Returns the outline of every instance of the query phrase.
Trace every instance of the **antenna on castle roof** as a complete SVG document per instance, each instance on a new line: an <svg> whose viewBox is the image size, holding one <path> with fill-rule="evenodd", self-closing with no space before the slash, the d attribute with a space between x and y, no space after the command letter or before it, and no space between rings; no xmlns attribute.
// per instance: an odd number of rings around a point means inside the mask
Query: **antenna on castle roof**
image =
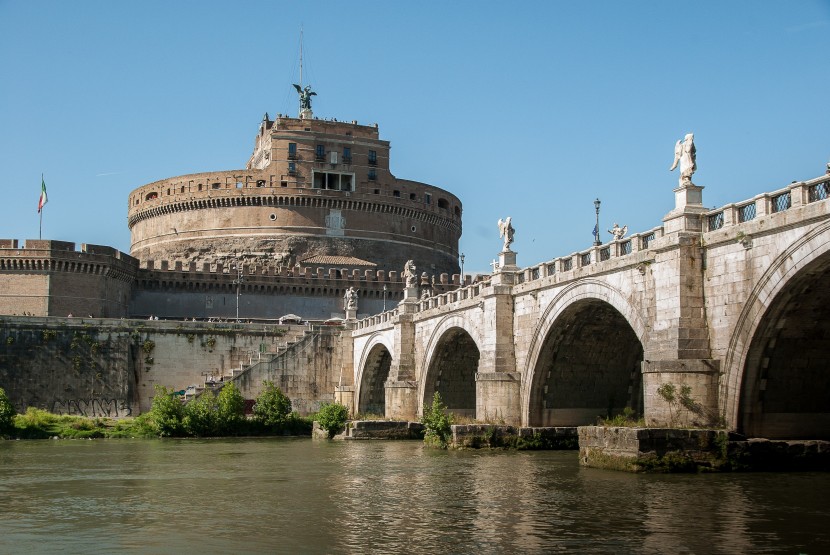
<svg viewBox="0 0 830 555"><path fill-rule="evenodd" d="M299 95L299 119L313 119L313 113L311 109L311 96L318 94L312 91L310 86L307 85L303 88L303 29L301 26L300 49L300 84L293 84Z"/></svg>

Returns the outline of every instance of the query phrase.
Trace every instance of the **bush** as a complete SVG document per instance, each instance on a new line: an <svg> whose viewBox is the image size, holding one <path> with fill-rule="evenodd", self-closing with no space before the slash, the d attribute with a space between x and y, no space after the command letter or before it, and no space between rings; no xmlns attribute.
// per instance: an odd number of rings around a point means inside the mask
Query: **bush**
<svg viewBox="0 0 830 555"><path fill-rule="evenodd" d="M426 445L446 449L451 438L453 419L451 415L446 414L446 407L442 402L440 395L436 390L431 404L424 407L424 411L421 421L425 428L424 440Z"/></svg>
<svg viewBox="0 0 830 555"><path fill-rule="evenodd" d="M187 433L198 436L211 436L218 435L219 431L218 418L218 401L212 390L205 390L201 395L191 400L184 406L182 423Z"/></svg>
<svg viewBox="0 0 830 555"><path fill-rule="evenodd" d="M173 391L159 385L154 385L155 393L149 413L149 419L157 434L162 437L169 436L174 437L184 435L185 428L183 424L184 408L181 402L177 396L173 395Z"/></svg>
<svg viewBox="0 0 830 555"><path fill-rule="evenodd" d="M12 404L3 388L0 388L0 435L9 435L14 429L14 423L16 412Z"/></svg>
<svg viewBox="0 0 830 555"><path fill-rule="evenodd" d="M323 404L317 415L316 419L321 427L327 431L330 438L343 430L348 417L348 409L343 405L335 402L330 404L328 403Z"/></svg>
<svg viewBox="0 0 830 555"><path fill-rule="evenodd" d="M217 402L217 430L220 434L231 435L238 434L242 424L245 420L244 409L245 405L245 401L237 386L233 383L228 383L220 391Z"/></svg>
<svg viewBox="0 0 830 555"><path fill-rule="evenodd" d="M282 429L290 417L292 412L292 405L290 400L279 388L269 381L264 382L265 387L264 391L259 395L253 408L254 418L267 428L276 429Z"/></svg>

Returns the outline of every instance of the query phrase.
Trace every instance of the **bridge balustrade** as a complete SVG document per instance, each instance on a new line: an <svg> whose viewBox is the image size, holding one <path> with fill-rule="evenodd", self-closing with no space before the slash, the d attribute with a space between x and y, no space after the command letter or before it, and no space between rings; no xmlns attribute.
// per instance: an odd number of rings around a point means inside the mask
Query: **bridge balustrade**
<svg viewBox="0 0 830 555"><path fill-rule="evenodd" d="M704 214L707 231L714 231L725 227L750 221L760 216L786 211L792 208L827 199L827 194L830 189L830 174L804 182L796 182L783 189L761 194L748 201L741 201L724 206L708 212Z"/></svg>

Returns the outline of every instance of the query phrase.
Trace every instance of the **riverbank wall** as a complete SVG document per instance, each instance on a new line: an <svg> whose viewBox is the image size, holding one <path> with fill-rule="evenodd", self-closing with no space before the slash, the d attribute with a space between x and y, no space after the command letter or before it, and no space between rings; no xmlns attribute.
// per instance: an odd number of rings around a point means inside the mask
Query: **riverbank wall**
<svg viewBox="0 0 830 555"><path fill-rule="evenodd" d="M821 440L784 440L748 439L740 435L721 430L585 426L578 428L580 465L588 467L636 472L755 471L830 470L830 442Z"/></svg>
<svg viewBox="0 0 830 555"><path fill-rule="evenodd" d="M233 379L261 362L277 358L310 331L309 326L115 319L43 317L3 317L0 321L0 383L19 413L31 406L57 413L94 417L133 417L149 410L156 384L182 393L195 387L202 387L209 380ZM283 386L295 409L302 414L326 401L331 401L340 369L336 352L329 356L317 357L312 364L304 364L304 352L280 367L280 376L270 375L276 384ZM243 395L254 395L259 387L255 379L247 381Z"/></svg>

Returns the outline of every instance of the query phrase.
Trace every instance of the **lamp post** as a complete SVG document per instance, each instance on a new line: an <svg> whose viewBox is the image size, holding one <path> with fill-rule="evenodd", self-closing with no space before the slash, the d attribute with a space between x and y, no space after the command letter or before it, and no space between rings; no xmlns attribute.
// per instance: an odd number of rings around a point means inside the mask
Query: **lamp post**
<svg viewBox="0 0 830 555"><path fill-rule="evenodd" d="M387 311L386 310L386 302L387 286L385 283L383 286L383 312Z"/></svg>
<svg viewBox="0 0 830 555"><path fill-rule="evenodd" d="M238 259L237 261L236 267L237 271L237 279L233 280L233 284L237 285L236 286L236 317L237 323L239 320L239 301L241 284L244 282L242 265Z"/></svg>
<svg viewBox="0 0 830 555"><path fill-rule="evenodd" d="M460 256L461 277L460 281L460 285L462 288L465 284L464 267L465 256L464 253L461 253Z"/></svg>
<svg viewBox="0 0 830 555"><path fill-rule="evenodd" d="M596 215L596 222L595 226L594 231L595 238L594 245L597 246L601 245L599 229L598 222L601 201L597 198L594 202L595 209Z"/></svg>

